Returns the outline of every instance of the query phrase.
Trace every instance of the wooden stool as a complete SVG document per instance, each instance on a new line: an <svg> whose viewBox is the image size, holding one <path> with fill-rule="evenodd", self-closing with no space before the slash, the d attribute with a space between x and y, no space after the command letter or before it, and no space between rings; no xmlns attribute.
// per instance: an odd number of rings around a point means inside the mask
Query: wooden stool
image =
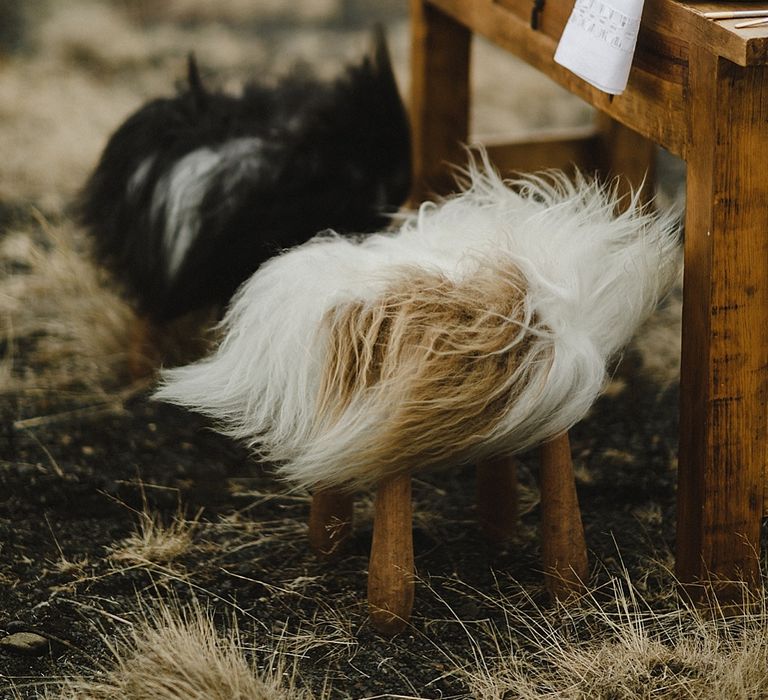
<svg viewBox="0 0 768 700"><path fill-rule="evenodd" d="M411 476L403 473L379 485L376 496L368 579L368 600L370 616L375 628L385 634L397 634L408 624L414 601L414 557L412 531ZM568 438L567 434L542 445L540 469L542 560L548 590L553 597L563 598L580 590L588 572L586 549L575 486ZM517 520L515 463L511 457L482 464L478 469L478 514L480 522L491 539L502 540L513 535ZM320 555L332 554L351 529L352 496L329 491L320 491L313 496L309 532L310 543Z"/></svg>
<svg viewBox="0 0 768 700"><path fill-rule="evenodd" d="M469 53L471 33L482 34L597 108L615 122L608 139L640 143L643 136L687 161L687 197L681 381L677 531L677 575L685 583L708 582L724 601L739 591L726 582L759 580L760 525L765 509L764 472L768 455L768 184L764 171L768 159L768 28L735 29L735 21L716 22L702 16L703 10L732 9L734 4L646 0L636 55L626 92L614 98L597 90L552 61L554 52L573 4L571 0L546 0L536 31L531 26L532 0L412 0L413 68L412 115L416 174L424 189L444 187L446 176L444 162L462 162L460 143L466 140L469 99ZM615 172L631 171L636 162L634 146L618 151ZM566 140L557 146L562 150L584 148ZM517 145L518 156L533 149ZM750 3L750 7L768 8L768 4Z"/></svg>

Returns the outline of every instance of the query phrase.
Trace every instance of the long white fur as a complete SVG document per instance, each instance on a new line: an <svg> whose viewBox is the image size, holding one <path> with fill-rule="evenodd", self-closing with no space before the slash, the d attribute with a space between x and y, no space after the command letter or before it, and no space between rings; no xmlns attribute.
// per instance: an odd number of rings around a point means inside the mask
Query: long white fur
<svg viewBox="0 0 768 700"><path fill-rule="evenodd" d="M151 214L153 220L160 216L165 216L163 243L166 276L171 281L182 265L186 253L197 237L201 224L200 207L206 194L218 177L224 177L224 192L231 191L243 177L252 177L261 166L264 140L256 137L229 139L215 148L203 147L192 151L179 160L160 180L153 195ZM145 176L152 162L143 161L132 176L130 186L134 180Z"/></svg>
<svg viewBox="0 0 768 700"><path fill-rule="evenodd" d="M167 371L155 398L177 403L215 418L222 432L246 441L262 457L277 464L280 475L300 486L369 486L397 467L360 462L361 447L376 439L376 430L393 406L385 388L354 400L339 419L319 430L315 407L326 362L329 311L344 303L372 300L413 267L439 272L453 281L470 281L480 268L502 260L512 260L526 277L528 313L537 317L536 343L541 344L528 371L531 380L496 426L471 451L455 455L458 462L525 450L570 428L585 415L605 384L607 362L625 345L673 281L679 269L679 237L674 215L655 213L634 196L619 214L616 190L579 178L573 183L560 173L503 182L484 160L484 167L469 163L467 190L440 203L425 203L395 231L354 240L330 234L322 235L265 263L238 291L222 324L227 334L213 356L189 366Z"/></svg>
<svg viewBox="0 0 768 700"><path fill-rule="evenodd" d="M131 176L126 187L126 193L129 198L134 199L138 194L143 186L150 171L158 155L155 153L144 158Z"/></svg>

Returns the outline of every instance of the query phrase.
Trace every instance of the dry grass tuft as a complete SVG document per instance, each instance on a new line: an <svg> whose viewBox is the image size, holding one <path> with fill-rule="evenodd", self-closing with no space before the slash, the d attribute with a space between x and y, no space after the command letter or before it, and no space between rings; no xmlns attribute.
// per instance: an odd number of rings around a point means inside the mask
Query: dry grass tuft
<svg viewBox="0 0 768 700"><path fill-rule="evenodd" d="M484 655L475 639L476 662L466 677L473 697L479 700L539 700L547 697L568 700L677 700L682 697L709 700L768 697L768 604L764 594L757 596L744 590L743 603L736 609L709 608L695 609L670 592L666 611L654 610L626 579L615 578L604 587L585 596L583 600L545 610L518 601L485 599L486 604L501 607L506 620L506 630L489 624L482 633L497 651L491 658Z"/></svg>
<svg viewBox="0 0 768 700"><path fill-rule="evenodd" d="M128 396L144 387L144 382L135 382L130 375L131 345L137 322L135 310L119 293L107 272L93 263L89 238L85 232L68 220L53 225L37 214L39 229L19 230L0 239L0 343L5 342L5 351L0 357L0 394L48 395L53 391L65 390L83 400L109 400ZM147 356L144 363L150 370L163 362L169 365L192 360L204 353L209 345L208 331L217 319L215 309L204 309L181 318L162 328L153 339L153 346L145 349Z"/></svg>
<svg viewBox="0 0 768 700"><path fill-rule="evenodd" d="M20 232L11 234L0 243L0 293L0 337L7 342L6 356L3 361L5 381L0 387L0 393L25 393L79 386L82 391L103 396L107 387L127 384L126 366L129 330L135 316L131 308L111 287L104 273L92 264L85 235L71 223L50 224L40 218L40 233ZM19 365L13 349L16 343L24 343L24 366Z"/></svg>
<svg viewBox="0 0 768 700"><path fill-rule="evenodd" d="M299 0L288 4L280 0L261 0L255 3L251 0L228 0L212 3L205 0L168 0L162 3L151 2L151 0L122 0L130 14L144 21L207 22L221 22L232 23L281 21L286 22L329 21L338 14L342 6L341 0Z"/></svg>
<svg viewBox="0 0 768 700"><path fill-rule="evenodd" d="M179 508L170 524L165 524L159 513L152 513L146 508L138 513L139 519L136 531L112 548L110 556L112 560L135 565L164 565L175 561L192 550L194 543L194 535L197 528L199 515L191 520L187 520Z"/></svg>
<svg viewBox="0 0 768 700"><path fill-rule="evenodd" d="M132 111L140 105L144 95L168 89L169 69L165 68L165 75L147 75L133 81L114 81L109 83L61 59L58 46L46 44L48 36L38 38L43 51L31 58L19 56L0 70L0 152L4 153L0 173L0 201L33 202L44 211L61 211L81 186L96 161L109 133ZM81 17L81 27L89 28L88 17ZM99 37L98 32L91 32L91 37ZM44 24L44 29L55 23Z"/></svg>
<svg viewBox="0 0 768 700"><path fill-rule="evenodd" d="M286 672L278 660L261 673L244 657L242 640L235 624L226 634L218 632L210 613L194 605L186 609L162 606L157 611L145 612L145 619L117 642L109 645L115 661L110 668L93 678L69 678L56 690L45 695L50 700L310 700L312 694L297 687L295 676Z"/></svg>

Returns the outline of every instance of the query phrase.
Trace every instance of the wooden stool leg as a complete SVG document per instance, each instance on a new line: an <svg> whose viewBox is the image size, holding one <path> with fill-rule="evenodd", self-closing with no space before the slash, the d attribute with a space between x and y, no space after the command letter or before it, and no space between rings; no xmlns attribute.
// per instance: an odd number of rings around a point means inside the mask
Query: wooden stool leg
<svg viewBox="0 0 768 700"><path fill-rule="evenodd" d="M581 590L588 575L587 553L574 479L569 438L566 433L542 445L539 477L541 497L541 523L542 555L547 587L553 598L561 599Z"/></svg>
<svg viewBox="0 0 768 700"><path fill-rule="evenodd" d="M313 494L310 512L309 525L309 543L313 550L321 556L329 556L335 553L339 547L349 536L352 530L354 501L352 494L329 490L319 490Z"/></svg>
<svg viewBox="0 0 768 700"><path fill-rule="evenodd" d="M513 537L517 529L518 520L517 497L517 478L516 461L511 455L486 461L477 466L477 509L479 522L485 534L491 541L498 542L505 541Z"/></svg>
<svg viewBox="0 0 768 700"><path fill-rule="evenodd" d="M385 634L396 634L404 629L411 615L414 596L414 568L412 528L411 479L409 473L389 478L381 483L376 493L373 536L370 556L368 580L368 601L371 620L376 629Z"/></svg>
<svg viewBox="0 0 768 700"><path fill-rule="evenodd" d="M411 200L417 204L430 193L444 194L456 188L448 163L463 164L467 158L462 146L468 141L469 99L469 75L471 32L464 26L423 0L411 0L411 30L412 42L411 65L411 99L410 112L412 128L413 174L414 187Z"/></svg>
<svg viewBox="0 0 768 700"><path fill-rule="evenodd" d="M763 68L741 68L692 45L689 59L690 103L686 214L677 525L677 575L683 582L712 581L721 602L739 602L743 591L726 583L739 579L756 585L760 578L760 538L765 492L765 469L768 456L768 210L768 183L763 170L768 158L768 76Z"/></svg>
<svg viewBox="0 0 768 700"><path fill-rule="evenodd" d="M154 323L146 317L137 316L130 328L127 364L130 379L136 381L148 377L153 371L157 365L157 349L155 345L157 330Z"/></svg>

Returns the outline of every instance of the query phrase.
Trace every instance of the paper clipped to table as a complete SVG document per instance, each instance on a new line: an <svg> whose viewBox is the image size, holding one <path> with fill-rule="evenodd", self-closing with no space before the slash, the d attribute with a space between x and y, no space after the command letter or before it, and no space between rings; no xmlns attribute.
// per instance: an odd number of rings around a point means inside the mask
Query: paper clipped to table
<svg viewBox="0 0 768 700"><path fill-rule="evenodd" d="M621 94L626 87L635 50L643 7L643 0L577 0L562 35L554 57L555 62L565 67L590 84L609 94Z"/></svg>

